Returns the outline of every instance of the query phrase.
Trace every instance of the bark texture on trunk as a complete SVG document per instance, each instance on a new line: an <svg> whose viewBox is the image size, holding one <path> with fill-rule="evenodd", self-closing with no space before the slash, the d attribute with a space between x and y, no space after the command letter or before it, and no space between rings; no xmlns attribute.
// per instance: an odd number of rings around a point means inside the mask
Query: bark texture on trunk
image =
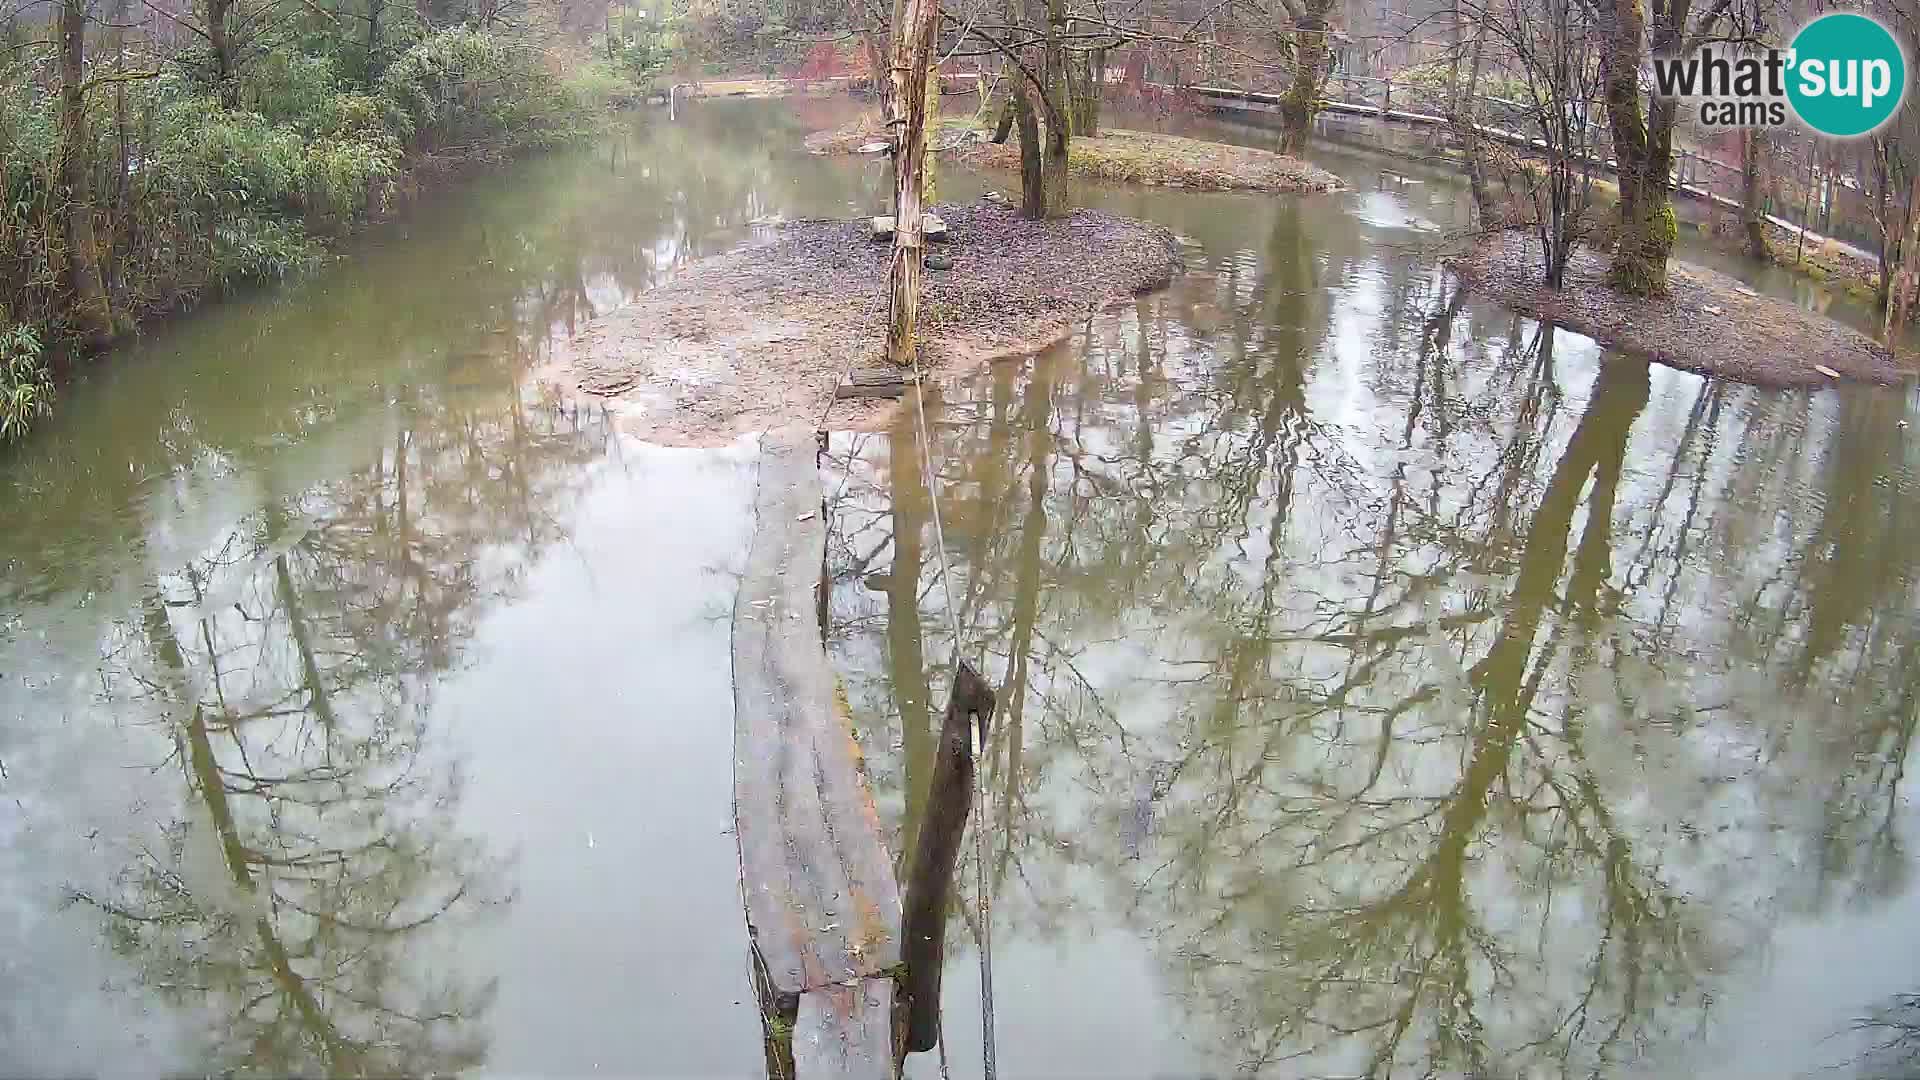
<svg viewBox="0 0 1920 1080"><path fill-rule="evenodd" d="M215 89L221 102L228 109L238 108L239 98L234 59L234 47L231 36L230 15L234 0L208 0L206 19L207 38L213 55Z"/></svg>
<svg viewBox="0 0 1920 1080"><path fill-rule="evenodd" d="M1764 192L1763 160L1767 146L1764 133L1756 129L1747 129L1742 134L1742 224L1745 235L1745 251L1751 258L1764 261L1768 256L1763 200Z"/></svg>
<svg viewBox="0 0 1920 1080"><path fill-rule="evenodd" d="M888 360L900 366L912 365L916 356L915 330L923 266L922 198L928 104L928 71L938 10L938 0L906 0L902 18L896 23L891 70L893 117L890 121L895 147L895 229L889 276L890 296L886 352Z"/></svg>
<svg viewBox="0 0 1920 1080"><path fill-rule="evenodd" d="M108 344L115 335L111 307L105 288L96 233L91 140L85 101L85 0L63 0L60 12L61 123L63 138L61 172L67 202L63 218L68 284L73 296L72 317L77 335L85 345L94 349Z"/></svg>
<svg viewBox="0 0 1920 1080"><path fill-rule="evenodd" d="M1281 105L1281 151L1296 156L1305 150L1310 138L1312 122L1319 109L1320 99L1332 70L1333 56L1328 42L1332 0L1307 0L1295 20L1293 48L1294 73Z"/></svg>
<svg viewBox="0 0 1920 1080"><path fill-rule="evenodd" d="M1016 126L1018 131L1021 161L1021 214L1032 219L1045 218L1047 210L1041 172L1042 152L1036 93L1028 80L1023 75L1015 82L1013 103Z"/></svg>
<svg viewBox="0 0 1920 1080"><path fill-rule="evenodd" d="M1677 238L1677 226L1670 198L1671 144L1676 105L1672 99L1653 98L1650 108L1642 109L1638 66L1645 50L1647 21L1638 0L1607 0L1601 8L1607 24L1603 43L1602 78L1620 192L1618 237L1608 279L1613 286L1636 297L1666 292L1668 259Z"/></svg>
<svg viewBox="0 0 1920 1080"><path fill-rule="evenodd" d="M1104 49L1093 49L1083 55L1075 67L1073 82L1072 115L1072 134L1081 137L1093 137L1099 134L1101 108L1101 94L1105 79L1106 62Z"/></svg>
<svg viewBox="0 0 1920 1080"><path fill-rule="evenodd" d="M1871 170L1873 181L1872 195L1874 219L1878 225L1879 241L1877 247L1879 277L1875 304L1884 313L1889 305L1897 232L1889 218L1891 210L1890 190L1891 186L1888 163L1888 146L1879 135L1873 138Z"/></svg>
<svg viewBox="0 0 1920 1080"><path fill-rule="evenodd" d="M1894 343L1897 334L1916 321L1920 321L1920 171L1917 170L1909 196L1906 224L1902 240L1899 267L1893 276L1889 293L1885 327L1889 344Z"/></svg>
<svg viewBox="0 0 1920 1080"><path fill-rule="evenodd" d="M1067 173L1070 138L1072 133L1069 59L1066 47L1067 20L1064 0L1046 0L1042 99L1045 123L1040 166L1040 176L1042 216L1059 216L1067 212Z"/></svg>
<svg viewBox="0 0 1920 1080"><path fill-rule="evenodd" d="M892 116L891 96L893 83L889 67L890 50L885 43L883 31L869 30L862 32L860 40L868 67L873 91L879 98L880 116L888 118Z"/></svg>

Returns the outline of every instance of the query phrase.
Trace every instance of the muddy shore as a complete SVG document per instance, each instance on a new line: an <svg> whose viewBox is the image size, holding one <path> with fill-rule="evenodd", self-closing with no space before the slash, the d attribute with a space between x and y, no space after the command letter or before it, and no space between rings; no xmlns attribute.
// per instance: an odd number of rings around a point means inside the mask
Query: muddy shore
<svg viewBox="0 0 1920 1080"><path fill-rule="evenodd" d="M1471 250L1448 258L1448 263L1476 291L1517 310L1592 337L1606 346L1634 352L1674 368L1770 387L1820 386L1843 380L1895 385L1916 374L1879 342L1844 325L1776 299L1760 295L1728 275L1675 261L1669 265L1669 295L1650 299L1630 297L1607 286L1605 253L1578 251L1567 269L1565 288L1555 291L1544 286L1539 243L1523 233L1507 232L1480 239ZM1816 365L1833 370L1834 376L1819 371Z"/></svg>
<svg viewBox="0 0 1920 1080"><path fill-rule="evenodd" d="M888 244L872 239L867 218L853 220L802 220L782 226L769 239L699 263L668 283L588 325L559 355L551 376L572 390L616 401L625 428L650 441L672 445L719 445L745 433L782 425L823 423L838 430L885 425L895 402L833 401L834 389L850 369L880 367L886 310ZM1038 350L1108 305L1166 284L1179 264L1175 241L1165 228L1089 210L1046 221L1026 221L1002 202L990 199L936 208L950 229L951 241L928 248L953 260L951 270L927 269L920 315L921 365L934 379L993 359Z"/></svg>

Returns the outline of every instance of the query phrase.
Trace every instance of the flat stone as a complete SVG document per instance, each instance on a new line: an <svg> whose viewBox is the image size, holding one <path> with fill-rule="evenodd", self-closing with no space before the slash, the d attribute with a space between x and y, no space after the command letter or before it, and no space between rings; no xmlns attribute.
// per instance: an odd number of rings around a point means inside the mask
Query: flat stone
<svg viewBox="0 0 1920 1080"><path fill-rule="evenodd" d="M927 212L921 216L923 237L931 241L942 241L948 237L948 228L943 219L933 213ZM872 217L872 234L874 240L884 240L891 239L895 231L895 217L890 215Z"/></svg>
<svg viewBox="0 0 1920 1080"><path fill-rule="evenodd" d="M892 367L876 367L852 370L848 373L847 380L836 387L835 399L882 398L898 398L904 395L906 387L917 382L917 376L910 370Z"/></svg>

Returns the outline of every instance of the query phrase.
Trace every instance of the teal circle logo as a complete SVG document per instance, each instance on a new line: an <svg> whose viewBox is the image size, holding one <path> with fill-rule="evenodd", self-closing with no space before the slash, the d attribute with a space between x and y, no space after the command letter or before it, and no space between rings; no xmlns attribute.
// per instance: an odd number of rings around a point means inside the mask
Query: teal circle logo
<svg viewBox="0 0 1920 1080"><path fill-rule="evenodd" d="M1819 134L1842 138L1868 134L1887 122L1899 108L1908 86L1908 63L1896 38L1878 20L1854 13L1833 13L1816 18L1800 30L1791 43L1787 95L1792 108L1804 123Z"/></svg>

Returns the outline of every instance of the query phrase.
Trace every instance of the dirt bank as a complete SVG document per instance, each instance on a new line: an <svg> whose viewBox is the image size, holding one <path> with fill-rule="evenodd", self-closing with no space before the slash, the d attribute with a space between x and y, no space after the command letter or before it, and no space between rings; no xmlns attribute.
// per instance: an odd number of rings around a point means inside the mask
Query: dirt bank
<svg viewBox="0 0 1920 1080"><path fill-rule="evenodd" d="M873 241L865 218L855 221L805 220L782 226L769 241L700 262L664 286L588 325L560 356L553 377L582 392L618 400L629 430L651 441L677 445L715 445L769 426L816 423L832 409L828 426L845 430L883 423L893 403L832 402L834 388L851 367L879 367L886 310L887 244ZM1027 222L1003 204L987 201L939 208L953 239L930 249L953 259L952 270L928 270L921 309L922 366L933 376L1042 347L1106 305L1165 284L1178 264L1174 240L1164 228L1083 209L1056 221Z"/></svg>
<svg viewBox="0 0 1920 1080"><path fill-rule="evenodd" d="M1285 192L1330 191L1341 186L1333 174L1300 160L1271 151L1146 132L1110 130L1097 137L1075 137L1069 145L1069 173L1071 177L1213 191L1244 190ZM961 145L952 152L955 158L974 167L1019 170L1019 146L1011 139L1005 144L976 141Z"/></svg>
<svg viewBox="0 0 1920 1080"><path fill-rule="evenodd" d="M1605 254L1579 251L1567 271L1566 288L1556 291L1544 287L1539 243L1522 233L1508 232L1483 239L1469 252L1449 259L1450 264L1478 291L1506 305L1589 336L1608 346L1637 352L1671 367L1766 386L1820 386L1837 380L1815 369L1818 364L1837 372L1838 379L1894 384L1914 374L1876 341L1845 326L1787 303L1756 294L1737 280L1711 270L1675 262L1670 265L1670 294L1658 299L1632 298L1605 285Z"/></svg>

